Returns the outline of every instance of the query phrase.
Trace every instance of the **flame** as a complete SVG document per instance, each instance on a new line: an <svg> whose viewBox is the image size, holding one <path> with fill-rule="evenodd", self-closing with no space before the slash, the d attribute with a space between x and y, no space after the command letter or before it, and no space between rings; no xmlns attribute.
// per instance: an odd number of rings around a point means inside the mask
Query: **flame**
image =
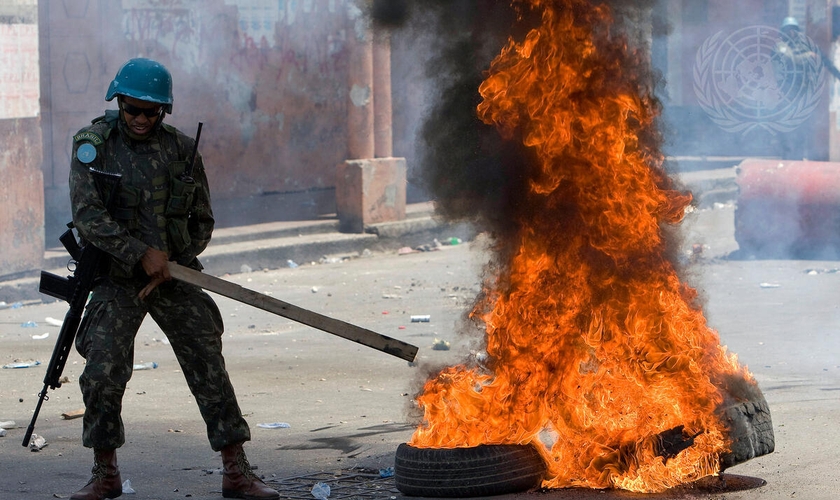
<svg viewBox="0 0 840 500"><path fill-rule="evenodd" d="M514 251L502 253L500 270L485 283L485 291L470 315L485 326L488 360L483 366L463 365L446 368L427 381L417 400L425 418L408 443L416 447L456 448L490 444L538 444L550 468L544 487L618 488L641 492L656 492L719 472L719 455L728 451L724 425L715 413L724 400L721 384L728 376L753 380L706 322L694 289L681 282L667 254L662 227L680 223L692 196L676 190L663 168L664 157L657 147L656 119L660 108L637 68L650 67L643 53L629 49L625 39L610 32L613 21L610 8L580 0L515 0L514 7L533 9L542 21L519 42L512 39L492 63L479 91L483 99L476 110L481 121L495 126L504 139L522 141L537 162L520 215L515 215L519 230ZM687 445L663 454L662 438L671 432Z"/></svg>

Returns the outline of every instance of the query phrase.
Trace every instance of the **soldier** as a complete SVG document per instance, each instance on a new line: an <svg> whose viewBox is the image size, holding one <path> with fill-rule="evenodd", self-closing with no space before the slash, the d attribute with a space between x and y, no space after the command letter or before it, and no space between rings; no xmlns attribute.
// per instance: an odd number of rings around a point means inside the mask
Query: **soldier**
<svg viewBox="0 0 840 500"><path fill-rule="evenodd" d="M198 270L202 267L196 258L209 243L214 224L206 175L201 156L193 153L196 141L163 122L165 115L172 112L172 78L166 67L147 58L130 59L119 69L106 94L107 102L117 98L119 110L110 110L75 135L69 182L73 222L82 239L108 253L108 264L95 285L77 336L76 349L87 361L79 381L85 405L82 444L94 450L93 474L88 484L70 498L77 500L96 500L119 497L123 490L115 451L125 443L121 409L123 395L133 369L135 335L148 312L169 339L204 421L212 450L221 452L224 468L222 490L224 498L278 499L278 492L268 487L253 473L241 445L250 439L250 428L241 413L225 365L222 350L223 322L218 308L210 296L197 287L171 279L167 266L169 259ZM105 202L111 193L95 183L91 169L122 175L110 213ZM194 159L191 179L182 175Z"/></svg>
<svg viewBox="0 0 840 500"><path fill-rule="evenodd" d="M791 110L805 108L815 96L820 83L822 61L817 47L805 36L795 17L788 17L783 20L780 30L780 37L775 46L772 60L779 99L779 105ZM796 125L788 132L782 132L778 138L779 152L782 159L801 160L808 156L809 138L812 134L809 121Z"/></svg>

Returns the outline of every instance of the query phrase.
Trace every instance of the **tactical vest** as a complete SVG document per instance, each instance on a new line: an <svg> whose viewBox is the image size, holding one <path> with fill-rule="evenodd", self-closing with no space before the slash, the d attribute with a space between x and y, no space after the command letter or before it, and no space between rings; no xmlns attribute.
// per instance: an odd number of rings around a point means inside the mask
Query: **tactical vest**
<svg viewBox="0 0 840 500"><path fill-rule="evenodd" d="M105 115L94 120L92 125L74 137L74 141L88 141L96 147L96 156L100 154L105 170L122 175L116 205L110 215L134 237L155 248L169 253L171 257L176 257L190 247L191 239L187 226L197 185L181 180L188 163L175 129L167 124L161 124L161 128L149 142L138 141L130 145L119 137L110 138L112 134L120 134L118 127L118 111L108 111ZM142 273L142 269L132 268L115 259L111 259L110 273L111 277L129 278ZM104 200L107 193L100 193Z"/></svg>

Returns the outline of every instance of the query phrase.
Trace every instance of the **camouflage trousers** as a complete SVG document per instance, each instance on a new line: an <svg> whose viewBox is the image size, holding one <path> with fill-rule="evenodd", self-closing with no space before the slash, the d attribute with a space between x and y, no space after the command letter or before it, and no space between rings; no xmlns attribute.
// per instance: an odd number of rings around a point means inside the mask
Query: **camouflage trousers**
<svg viewBox="0 0 840 500"><path fill-rule="evenodd" d="M145 284L141 279L118 283L107 279L97 285L87 306L76 340L76 349L87 361L79 382L85 406L83 425L83 445L92 448L115 449L125 444L125 432L121 415L123 394L133 371L135 337L147 312L168 338L205 423L209 442L215 452L227 445L250 440L250 431L238 405L222 353L223 322L218 308L210 296L199 288L174 280L161 284L143 301L136 296Z"/></svg>

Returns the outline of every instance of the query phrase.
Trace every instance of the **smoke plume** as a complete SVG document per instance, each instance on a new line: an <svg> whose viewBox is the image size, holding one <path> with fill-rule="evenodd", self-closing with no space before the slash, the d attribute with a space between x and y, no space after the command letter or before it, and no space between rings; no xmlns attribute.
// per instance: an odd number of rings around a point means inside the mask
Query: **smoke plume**
<svg viewBox="0 0 840 500"><path fill-rule="evenodd" d="M519 40L540 21L523 3L506 0L425 0L413 2L388 1L372 3L371 14L376 25L390 29L433 36L432 54L426 67L426 75L433 84L435 95L421 130L421 183L437 203L437 214L450 221L469 221L480 231L487 231L498 242L513 242L518 226L515 222L544 207L530 207L524 204L530 181L536 174L530 152L518 141L515 130L511 137L503 138L495 127L478 120L476 109L481 100L478 89L492 60L511 39ZM594 3L609 5L614 14L614 24L598 27L594 34L607 51L625 47L619 40L626 40L628 50L646 51L649 38L654 0L614 0ZM653 96L660 77L652 69L638 72L636 83L658 108L660 102ZM658 128L650 128L643 139L648 149L662 148L662 138ZM556 231L562 232L566 222L562 207L558 207ZM670 253L676 246L676 235L668 234ZM508 251L502 243L497 249L501 253Z"/></svg>

